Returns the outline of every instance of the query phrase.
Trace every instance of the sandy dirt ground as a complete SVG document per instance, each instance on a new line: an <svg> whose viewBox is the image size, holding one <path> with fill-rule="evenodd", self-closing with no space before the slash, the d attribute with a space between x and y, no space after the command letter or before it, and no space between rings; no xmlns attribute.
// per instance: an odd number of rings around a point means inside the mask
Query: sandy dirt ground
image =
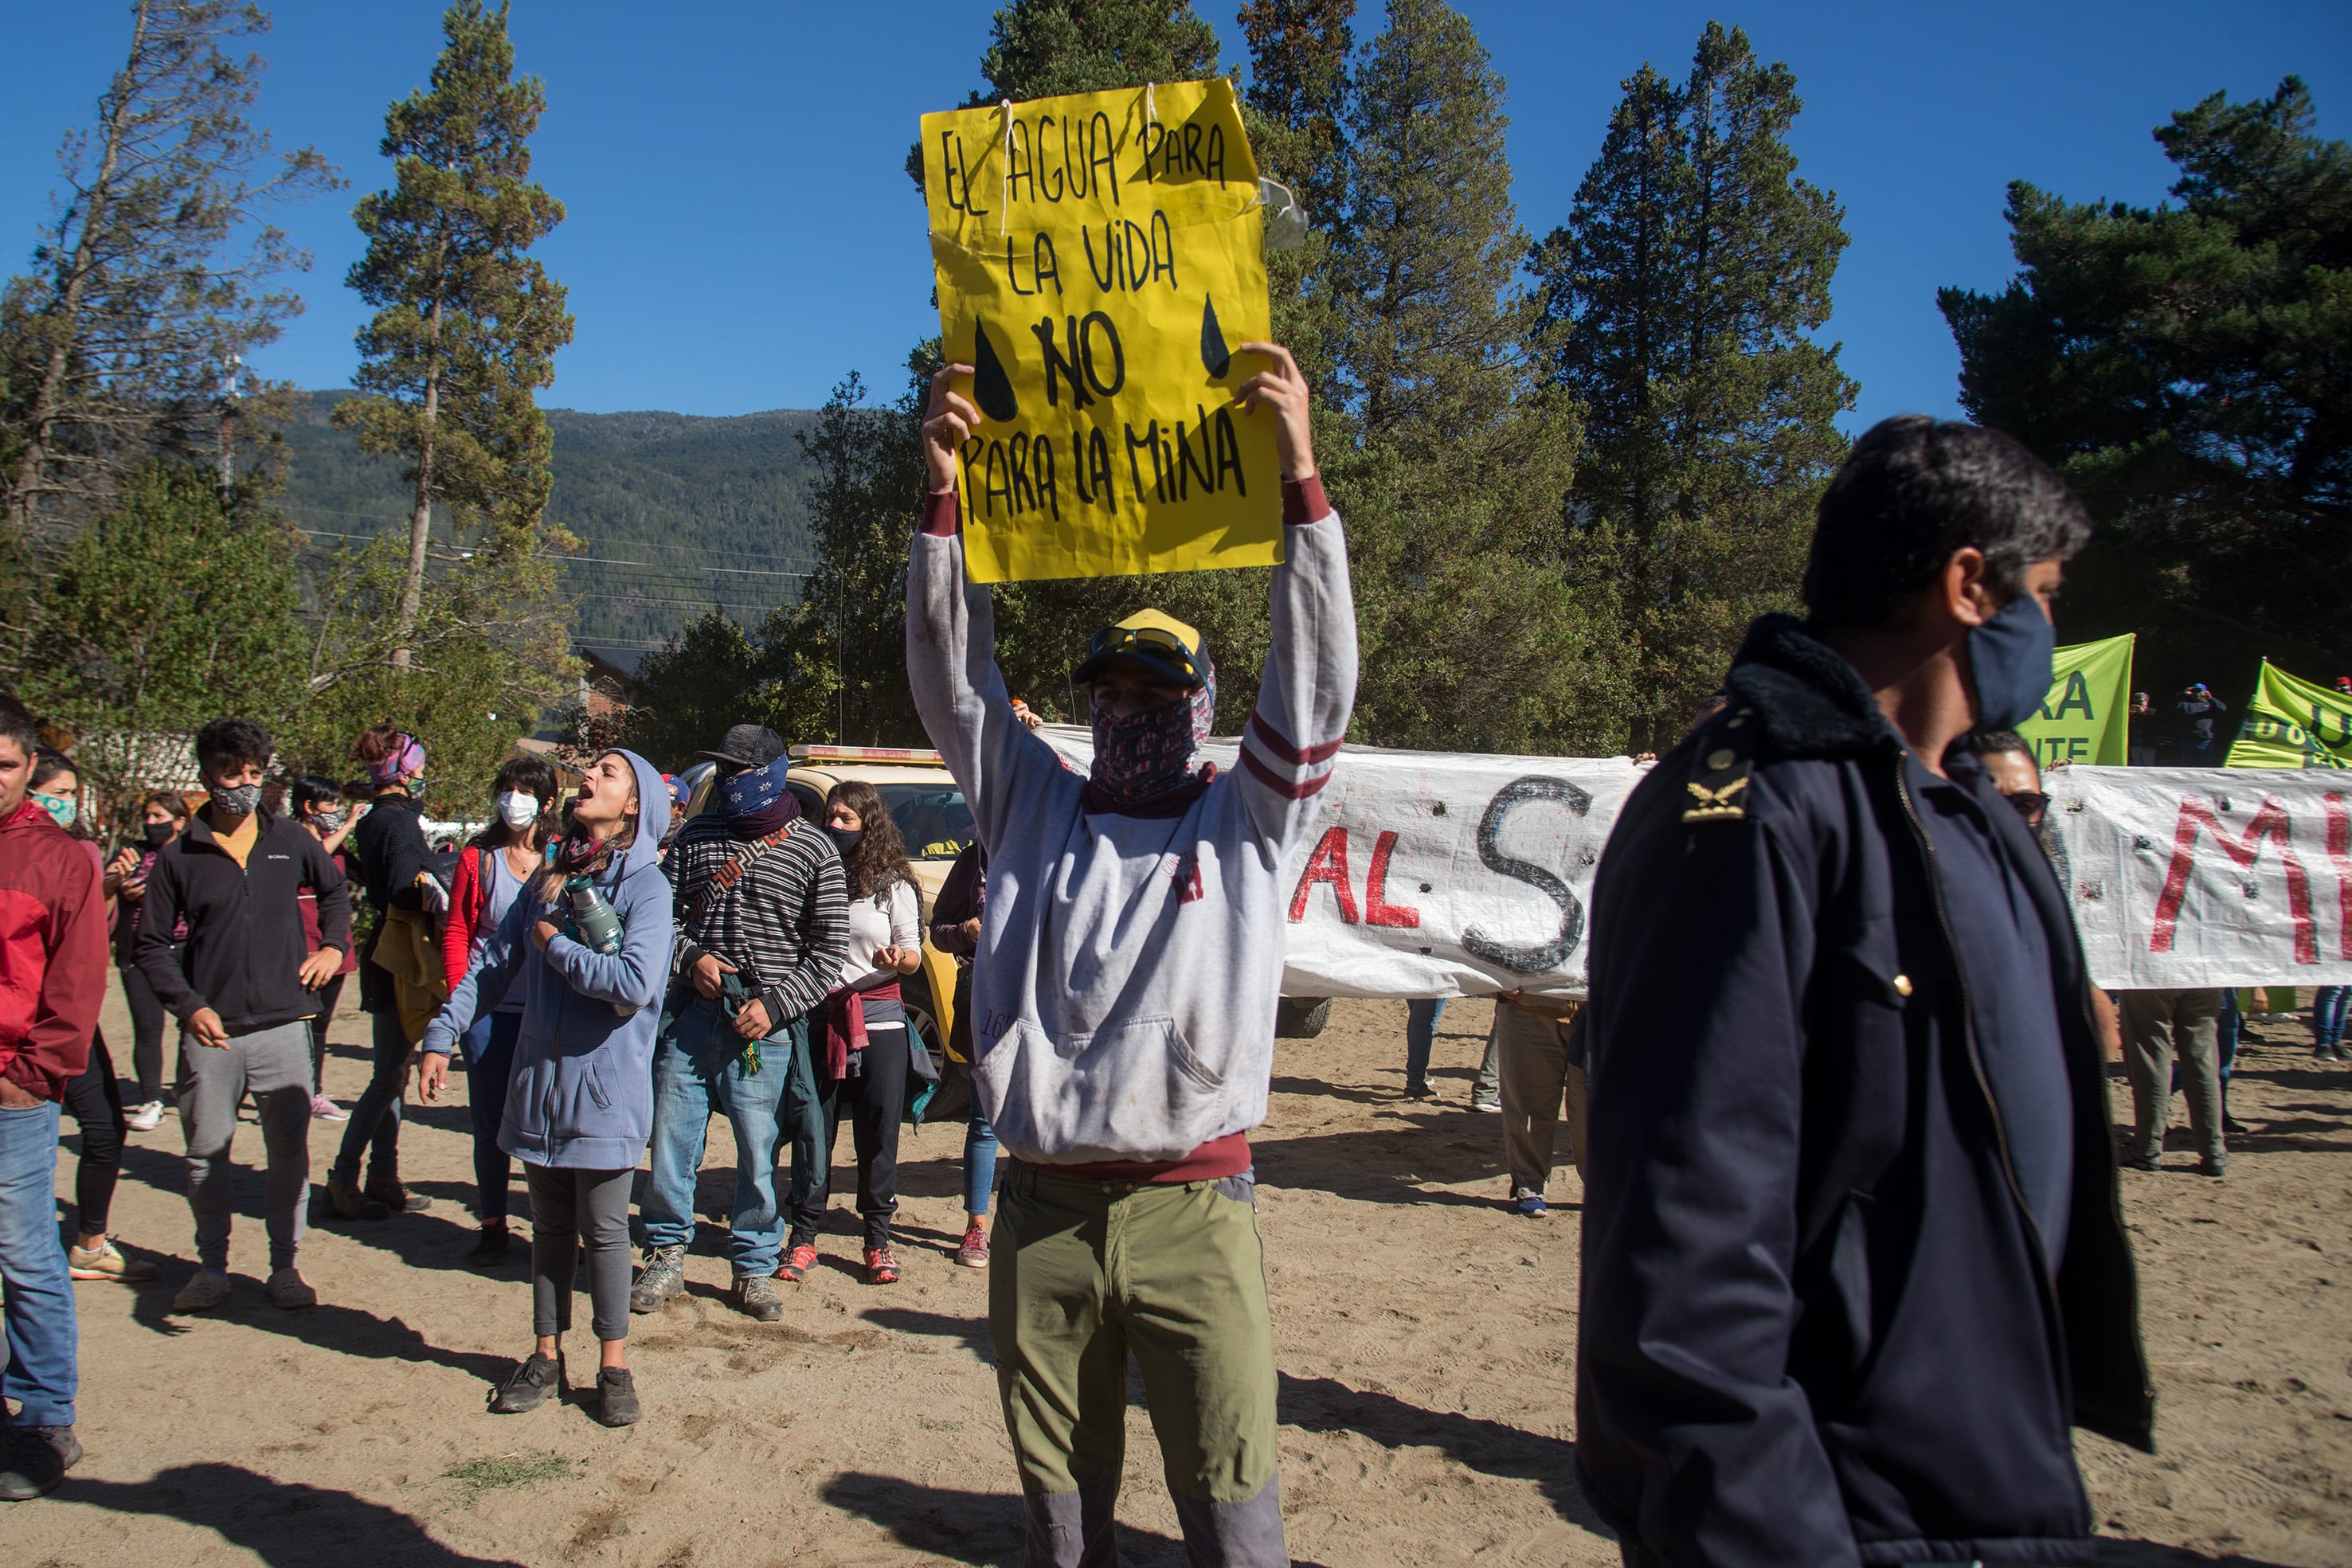
<svg viewBox="0 0 2352 1568"><path fill-rule="evenodd" d="M758 1568L766 1564L1001 1564L1017 1560L1022 1516L998 1412L985 1324L986 1277L949 1261L961 1226L960 1128L930 1128L905 1144L902 1284L862 1284L852 1223L837 1197L824 1261L776 1325L757 1325L727 1307L720 1236L707 1225L689 1264L690 1294L635 1325L631 1353L647 1413L637 1427L608 1432L575 1406L501 1418L484 1412L487 1385L528 1347L529 1289L520 1260L486 1277L463 1263L472 1235L466 1109L411 1106L404 1174L436 1202L425 1215L313 1231L303 1262L323 1304L289 1314L266 1301L257 1171L240 1178L234 1301L202 1318L168 1310L194 1260L176 1121L132 1139L113 1228L163 1268L152 1287L81 1284L81 1437L89 1454L54 1499L6 1508L0 1532L9 1564L625 1564L632 1568ZM1491 1009L1461 1003L1444 1020L1435 1107L1402 1099L1402 1004L1340 1003L1321 1039L1284 1043L1257 1153L1281 1385L1283 1486L1293 1553L1315 1564L1613 1564L1617 1553L1572 1479L1577 1180L1563 1170L1544 1222L1503 1212L1498 1119L1465 1107ZM2111 1563L2352 1564L2352 1070L2315 1064L2297 1028L2258 1027L2242 1058L2231 1111L2247 1124L2225 1182L2202 1180L2178 1149L2162 1175L2125 1176L2162 1410L2158 1458L2079 1440ZM1183 1561L1139 1393L1131 1406L1121 1515L1126 1562L1167 1566ZM363 1080L364 1019L338 1019L329 1088L348 1103ZM701 1189L716 1207L731 1180L722 1124ZM341 1127L314 1124L313 1176L320 1182ZM593 1367L583 1297L573 1364ZM75 1139L67 1139L58 1186L69 1198ZM258 1127L245 1128L236 1153L258 1160ZM107 1034L130 1037L117 999Z"/></svg>

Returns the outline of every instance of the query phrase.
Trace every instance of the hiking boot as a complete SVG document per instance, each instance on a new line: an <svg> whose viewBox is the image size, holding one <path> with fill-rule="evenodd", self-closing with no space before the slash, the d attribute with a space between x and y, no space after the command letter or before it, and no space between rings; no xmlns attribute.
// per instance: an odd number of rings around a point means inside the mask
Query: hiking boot
<svg viewBox="0 0 2352 1568"><path fill-rule="evenodd" d="M17 1501L33 1500L54 1490L83 1454L71 1427L9 1427L0 1430L0 1437L6 1438L5 1451L0 1451L0 1500Z"/></svg>
<svg viewBox="0 0 2352 1568"><path fill-rule="evenodd" d="M865 1251L865 1264L867 1284L877 1286L896 1283L900 1280L899 1265L893 1248L887 1243L879 1247L867 1247Z"/></svg>
<svg viewBox="0 0 2352 1568"><path fill-rule="evenodd" d="M327 1185L328 1206L334 1218L353 1221L374 1221L388 1218L391 1211L387 1206L368 1196L345 1178L331 1174Z"/></svg>
<svg viewBox="0 0 2352 1568"><path fill-rule="evenodd" d="M952 1259L960 1266L975 1269L987 1269L990 1260L989 1232L985 1227L976 1219L970 1221L961 1242Z"/></svg>
<svg viewBox="0 0 2352 1568"><path fill-rule="evenodd" d="M508 1251L510 1239L507 1223L502 1219L491 1219L482 1224L477 1242L467 1257L467 1264L476 1267L493 1267L503 1263Z"/></svg>
<svg viewBox="0 0 2352 1568"><path fill-rule="evenodd" d="M597 1380L599 1401L597 1418L606 1427L623 1427L634 1424L640 1418L641 1409L630 1371L625 1368L604 1367L600 1369Z"/></svg>
<svg viewBox="0 0 2352 1568"><path fill-rule="evenodd" d="M297 1269L290 1266L272 1271L266 1281L265 1287L273 1303L283 1310L293 1311L316 1306L319 1299L316 1291L304 1281Z"/></svg>
<svg viewBox="0 0 2352 1568"><path fill-rule="evenodd" d="M1543 1218L1548 1215L1548 1206L1544 1195L1531 1190L1521 1189L1514 1193L1511 1202L1512 1210L1522 1218Z"/></svg>
<svg viewBox="0 0 2352 1568"><path fill-rule="evenodd" d="M164 1108L161 1101L152 1101L134 1105L125 1110L125 1122L129 1130L139 1132L153 1131L161 1123Z"/></svg>
<svg viewBox="0 0 2352 1568"><path fill-rule="evenodd" d="M2219 1179L2224 1176L2228 1164L2227 1155L2216 1155L2201 1157L2198 1168L2199 1174L2210 1178Z"/></svg>
<svg viewBox="0 0 2352 1568"><path fill-rule="evenodd" d="M101 1237L93 1248L68 1246L68 1254L70 1278L79 1281L108 1281L129 1284L142 1283L152 1280L157 1273L153 1262L128 1258L115 1245L111 1237Z"/></svg>
<svg viewBox="0 0 2352 1568"><path fill-rule="evenodd" d="M228 1298L233 1288L230 1277L223 1270L200 1268L174 1296L172 1309L178 1312L193 1312L207 1311Z"/></svg>
<svg viewBox="0 0 2352 1568"><path fill-rule="evenodd" d="M748 1316L763 1322L779 1321L782 1314L782 1302L770 1276L740 1276L735 1280L732 1291L735 1305Z"/></svg>
<svg viewBox="0 0 2352 1568"><path fill-rule="evenodd" d="M392 1213L419 1213L430 1209L433 1200L420 1194L412 1194L395 1176L371 1176L363 1188L364 1196L383 1205Z"/></svg>
<svg viewBox="0 0 2352 1568"><path fill-rule="evenodd" d="M649 1313L659 1310L684 1291L682 1262L687 1249L683 1244L646 1248L644 1264L631 1291L630 1309L633 1313Z"/></svg>
<svg viewBox="0 0 2352 1568"><path fill-rule="evenodd" d="M818 1255L814 1245L804 1244L793 1247L777 1270L774 1277L788 1282L797 1283L803 1281L809 1269L814 1266Z"/></svg>
<svg viewBox="0 0 2352 1568"><path fill-rule="evenodd" d="M495 1414L521 1414L536 1408L562 1385L561 1362L534 1351L497 1387L488 1408Z"/></svg>
<svg viewBox="0 0 2352 1568"><path fill-rule="evenodd" d="M2150 1173L2159 1172L2162 1167L2159 1160L2154 1155L2127 1155L2118 1159L2120 1168Z"/></svg>

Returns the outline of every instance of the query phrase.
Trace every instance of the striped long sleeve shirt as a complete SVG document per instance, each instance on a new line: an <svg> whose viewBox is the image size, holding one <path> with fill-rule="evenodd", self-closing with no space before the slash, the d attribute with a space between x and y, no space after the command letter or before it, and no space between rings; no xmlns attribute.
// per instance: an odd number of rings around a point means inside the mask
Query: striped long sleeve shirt
<svg viewBox="0 0 2352 1568"><path fill-rule="evenodd" d="M665 862L674 885L677 936L673 973L681 977L705 953L733 965L764 1004L772 1023L779 1024L817 1008L832 990L849 944L845 870L826 837L804 821L795 822L788 837L761 852L744 875L725 891L705 888L748 845L733 837L717 813L705 813L686 823Z"/></svg>

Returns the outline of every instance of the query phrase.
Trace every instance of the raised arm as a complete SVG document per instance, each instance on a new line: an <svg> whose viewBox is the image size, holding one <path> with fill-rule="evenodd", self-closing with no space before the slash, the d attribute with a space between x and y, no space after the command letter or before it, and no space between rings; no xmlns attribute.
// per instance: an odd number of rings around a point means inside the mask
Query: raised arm
<svg viewBox="0 0 2352 1568"><path fill-rule="evenodd" d="M908 580L907 669L919 716L966 796L983 842L997 842L1002 825L1043 781L1063 777L1058 755L1027 727L1014 710L993 657L992 607L988 589L966 580L955 475L956 447L981 421L977 408L950 386L953 377L971 375L971 366L950 365L935 374L924 429L929 486L920 527L912 544Z"/></svg>
<svg viewBox="0 0 2352 1568"><path fill-rule="evenodd" d="M1266 343L1244 343L1242 350L1265 355L1272 363L1241 388L1242 400L1253 417L1275 417L1282 466L1286 560L1272 575L1270 643L1258 703L1244 735L1237 779L1253 821L1277 853L1299 839L1318 810L1349 721L1358 672L1356 625L1344 535L1324 495L1312 450L1307 382L1287 349Z"/></svg>

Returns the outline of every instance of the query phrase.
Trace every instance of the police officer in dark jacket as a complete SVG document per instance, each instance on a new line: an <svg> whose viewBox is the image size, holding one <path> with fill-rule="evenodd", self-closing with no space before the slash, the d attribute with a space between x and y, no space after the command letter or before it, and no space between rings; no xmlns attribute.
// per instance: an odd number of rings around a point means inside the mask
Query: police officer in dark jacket
<svg viewBox="0 0 2352 1568"><path fill-rule="evenodd" d="M1662 760L1629 800L1597 873L1588 1030L1590 1087L1576 1458L1581 1487L1638 1565L2091 1562L2093 1517L2071 1450L2070 1424L2148 1448L2154 1419L2084 963L2064 900L2030 831L1955 742L1975 727L2007 727L2031 714L2051 682L2050 598L2090 527L2081 504L2046 466L2002 434L1909 416L1868 432L1823 496L1803 591L1810 619L1768 616L1752 626L1725 684L1730 702Z"/></svg>

